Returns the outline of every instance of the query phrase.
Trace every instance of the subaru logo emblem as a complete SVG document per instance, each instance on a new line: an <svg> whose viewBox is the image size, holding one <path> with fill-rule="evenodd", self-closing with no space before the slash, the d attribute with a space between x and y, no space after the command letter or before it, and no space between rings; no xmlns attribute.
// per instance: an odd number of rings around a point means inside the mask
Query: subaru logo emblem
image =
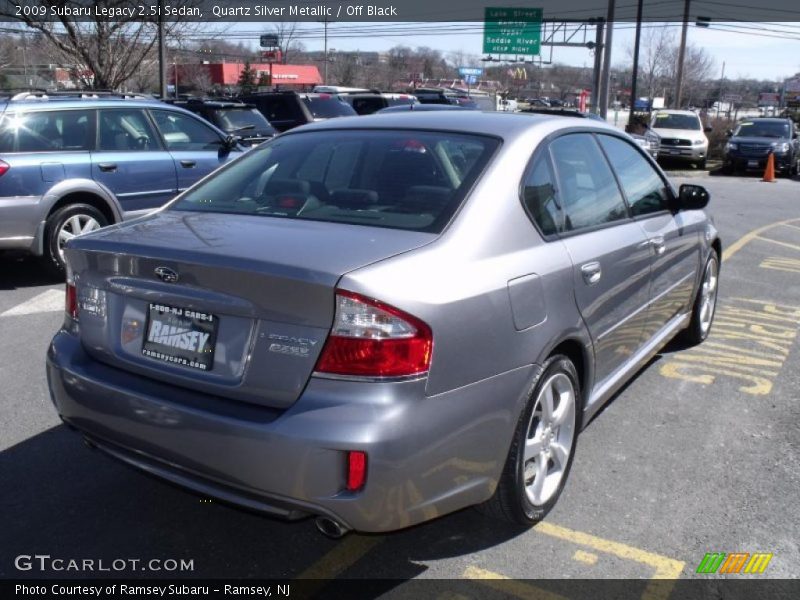
<svg viewBox="0 0 800 600"><path fill-rule="evenodd" d="M171 269L167 267L157 267L155 270L155 274L163 281L167 283L174 283L178 281L179 277L178 273Z"/></svg>

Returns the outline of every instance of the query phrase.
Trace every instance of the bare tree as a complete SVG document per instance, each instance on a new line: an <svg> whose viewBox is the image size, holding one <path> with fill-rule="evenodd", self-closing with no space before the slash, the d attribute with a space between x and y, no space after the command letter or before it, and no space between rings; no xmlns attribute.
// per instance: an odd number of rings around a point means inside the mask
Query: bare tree
<svg viewBox="0 0 800 600"><path fill-rule="evenodd" d="M304 51L304 45L296 38L299 32L298 27L298 22L294 21L280 21L271 24L271 33L277 34L280 51L281 49L282 57L281 61L284 65L289 63L289 59L295 55Z"/></svg>
<svg viewBox="0 0 800 600"><path fill-rule="evenodd" d="M664 85L665 75L670 67L669 63L672 59L672 50L675 40L675 32L666 26L649 28L643 31L640 46L638 77L639 89L646 92L647 98L651 100L657 95L659 89ZM627 51L632 58L634 48L630 47ZM631 99L632 104L637 99Z"/></svg>
<svg viewBox="0 0 800 600"><path fill-rule="evenodd" d="M337 85L350 87L355 85L358 74L358 57L356 52L342 52L335 55L335 60L331 62L331 72L333 79Z"/></svg>
<svg viewBox="0 0 800 600"><path fill-rule="evenodd" d="M101 89L117 89L131 78L143 62L151 57L156 41L157 24L153 18L138 16L138 3L134 0L99 0L91 3L73 0L40 0L40 4L49 8L57 6L76 9L90 7L93 15L79 20L71 16L56 16L54 21L42 20L34 16L16 16L16 7L25 5L24 0L6 0L11 13L5 15L23 23L29 28L39 32L45 42L63 62L74 65L83 85ZM112 22L96 14L95 6L113 10L118 14L123 10L132 10L133 17L121 16ZM180 24L173 21L165 24L166 33L174 32ZM175 0L174 5L191 4L191 0Z"/></svg>
<svg viewBox="0 0 800 600"><path fill-rule="evenodd" d="M180 84L182 88L187 88L194 91L205 93L209 91L213 85L213 80L206 66L202 64L182 64L180 72L181 79Z"/></svg>

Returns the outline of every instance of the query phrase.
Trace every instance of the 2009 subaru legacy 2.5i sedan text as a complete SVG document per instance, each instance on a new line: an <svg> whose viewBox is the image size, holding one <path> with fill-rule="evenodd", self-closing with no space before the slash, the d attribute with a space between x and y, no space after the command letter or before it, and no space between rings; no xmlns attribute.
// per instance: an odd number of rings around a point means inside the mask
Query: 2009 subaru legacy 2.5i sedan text
<svg viewBox="0 0 800 600"><path fill-rule="evenodd" d="M676 193L658 166L631 138L603 123L533 114L412 113L333 120L298 129L256 148L177 197L158 213L76 238L67 244L68 280L65 324L49 348L47 370L52 398L63 420L98 448L127 463L198 492L289 519L312 515L325 533L394 531L468 506L481 505L487 513L528 525L542 518L556 502L568 476L579 430L615 392L679 331L696 344L707 337L715 310L721 248L716 228L703 210L709 199L703 187L685 185Z"/></svg>

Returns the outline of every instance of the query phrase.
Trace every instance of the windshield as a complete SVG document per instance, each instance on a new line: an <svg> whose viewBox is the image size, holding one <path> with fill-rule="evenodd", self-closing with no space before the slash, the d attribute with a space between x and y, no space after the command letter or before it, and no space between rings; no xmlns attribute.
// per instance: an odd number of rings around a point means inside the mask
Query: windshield
<svg viewBox="0 0 800 600"><path fill-rule="evenodd" d="M357 115L356 111L349 105L332 96L324 95L316 97L304 97L303 100L315 119L320 118L331 118Z"/></svg>
<svg viewBox="0 0 800 600"><path fill-rule="evenodd" d="M432 232L440 232L455 212L469 190L500 143L494 138L441 132L367 130L353 131L331 130L286 135L258 147L188 192L169 206L169 210L244 214L256 216L314 220Z"/></svg>
<svg viewBox="0 0 800 600"><path fill-rule="evenodd" d="M241 135L245 136L252 135L273 135L276 133L274 129L264 116L257 110L253 108L227 108L223 109L215 109L213 112L215 121L219 127L227 133L237 132Z"/></svg>
<svg viewBox="0 0 800 600"><path fill-rule="evenodd" d="M699 117L695 115L676 114L666 113L656 113L652 128L664 129L701 130L701 125Z"/></svg>
<svg viewBox="0 0 800 600"><path fill-rule="evenodd" d="M771 121L753 121L749 122L741 122L735 132L734 136L749 137L763 137L786 138L790 137L790 131L789 124L785 122Z"/></svg>

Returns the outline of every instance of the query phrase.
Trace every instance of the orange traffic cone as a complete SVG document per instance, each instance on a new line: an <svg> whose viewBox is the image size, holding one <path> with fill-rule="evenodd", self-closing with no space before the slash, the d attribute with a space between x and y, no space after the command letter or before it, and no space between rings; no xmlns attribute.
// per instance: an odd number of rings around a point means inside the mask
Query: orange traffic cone
<svg viewBox="0 0 800 600"><path fill-rule="evenodd" d="M762 181L767 182L775 182L776 180L775 174L774 155L772 152L769 153L767 162L764 174Z"/></svg>

